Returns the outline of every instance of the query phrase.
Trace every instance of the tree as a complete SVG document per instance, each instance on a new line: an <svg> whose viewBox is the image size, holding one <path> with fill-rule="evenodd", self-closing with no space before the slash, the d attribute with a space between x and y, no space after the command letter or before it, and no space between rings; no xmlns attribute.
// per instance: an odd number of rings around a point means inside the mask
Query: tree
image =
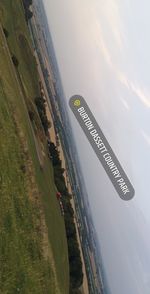
<svg viewBox="0 0 150 294"><path fill-rule="evenodd" d="M30 11L30 7L32 4L32 0L23 0L23 3L25 11L25 15L26 21L27 21L32 18L33 14L31 10Z"/></svg>
<svg viewBox="0 0 150 294"><path fill-rule="evenodd" d="M49 146L49 150L51 157L52 155L52 160L54 168L54 175L55 183L57 188L62 194L63 195L62 199L64 210L64 216L66 232L68 247L69 262L70 272L70 293L80 293L76 290L83 284L83 277L82 264L79 247L77 239L75 223L74 222L74 213L70 200L71 199L70 195L67 190L63 173L64 173L64 169L61 166L61 161L59 157L59 153L54 143L50 142ZM76 291L77 292L73 292L75 289Z"/></svg>
<svg viewBox="0 0 150 294"><path fill-rule="evenodd" d="M23 0L23 4L25 8L26 7L29 8L32 4L32 0Z"/></svg>
<svg viewBox="0 0 150 294"><path fill-rule="evenodd" d="M25 16L27 21L31 19L33 15L32 11L29 10L31 9L26 9L25 14Z"/></svg>
<svg viewBox="0 0 150 294"><path fill-rule="evenodd" d="M47 134L49 127L50 129L51 124L47 118L45 104L45 99L42 97L35 97L35 103L40 117L45 133Z"/></svg>
<svg viewBox="0 0 150 294"><path fill-rule="evenodd" d="M60 166L61 168L61 160L60 160L58 152L56 147L54 143L51 142L49 146L49 150L50 154L52 157L53 166Z"/></svg>

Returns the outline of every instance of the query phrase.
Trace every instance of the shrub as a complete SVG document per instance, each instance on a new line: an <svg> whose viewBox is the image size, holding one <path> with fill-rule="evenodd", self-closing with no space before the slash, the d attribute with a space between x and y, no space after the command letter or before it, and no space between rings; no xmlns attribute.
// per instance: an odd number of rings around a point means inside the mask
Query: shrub
<svg viewBox="0 0 150 294"><path fill-rule="evenodd" d="M9 32L4 28L3 27L3 31L4 33L6 38L8 38L9 34Z"/></svg>
<svg viewBox="0 0 150 294"><path fill-rule="evenodd" d="M12 59L13 63L15 66L16 67L20 66L19 65L19 62L16 56L14 55L12 55Z"/></svg>

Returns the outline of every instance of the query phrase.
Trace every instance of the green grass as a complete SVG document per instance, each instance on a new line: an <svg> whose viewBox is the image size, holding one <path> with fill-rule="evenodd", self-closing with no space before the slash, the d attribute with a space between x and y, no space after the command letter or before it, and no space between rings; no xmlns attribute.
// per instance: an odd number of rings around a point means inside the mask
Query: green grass
<svg viewBox="0 0 150 294"><path fill-rule="evenodd" d="M9 34L8 43L10 50L11 54L15 54L15 55L19 61L19 71L23 80L26 90L30 98L34 99L35 97L39 95L39 91L38 76L36 68L36 62L33 53L31 41L26 23L24 16L24 13L21 0L16 0L14 1L8 0L0 2L0 10L1 10L3 26L8 30Z"/></svg>
<svg viewBox="0 0 150 294"><path fill-rule="evenodd" d="M29 174L26 157L21 143L7 98L3 87L3 83L0 82L0 136L1 139L0 144L0 167L1 165L0 176L1 181L0 190L0 257L1 261L0 278L0 293L16 293L18 288L23 293L39 293L53 287L53 273L51 269L49 261L43 257L41 243L42 239L42 235L39 231L38 227L40 227L39 221L40 217L40 212L39 207L36 203L32 203L29 198L29 193L34 192L29 178ZM35 191L36 196L38 197L38 191ZM34 189L37 187L34 183Z"/></svg>
<svg viewBox="0 0 150 294"><path fill-rule="evenodd" d="M15 55L19 61L19 73L26 92L27 97L33 101L34 97L39 94L38 82L38 78L35 61L32 55L31 45L20 0L12 1L7 0L0 3L0 13L3 27L7 29L9 33L8 42L9 51L3 34L0 32L0 167L0 259L0 293L17 293L17 288L21 289L20 293L57 293L58 287L61 293L67 294L69 286L69 276L67 246L64 223L56 198L56 189L54 184L53 169L47 157L45 158L43 169L40 168L31 126L23 93L10 57L10 53ZM44 238L43 233L44 229L39 231L40 224L45 221L48 234L49 247L48 245L49 258L45 258L43 254L42 246ZM24 43L20 43L19 36L24 36ZM33 201L33 194L35 193L37 201ZM45 219L43 216L41 209L44 211ZM45 140L45 154L47 153Z"/></svg>

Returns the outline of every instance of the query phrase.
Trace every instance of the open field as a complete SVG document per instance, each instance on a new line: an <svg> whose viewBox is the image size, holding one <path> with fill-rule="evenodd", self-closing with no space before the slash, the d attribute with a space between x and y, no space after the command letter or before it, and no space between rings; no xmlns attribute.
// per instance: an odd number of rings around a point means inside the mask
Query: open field
<svg viewBox="0 0 150 294"><path fill-rule="evenodd" d="M47 155L47 148L43 130L34 103L34 98L39 95L39 86L35 60L32 53L32 49L24 17L22 4L20 0L12 1L9 0L0 2L0 17L2 26L8 31L8 37L6 40L1 27L0 32L0 138L0 248L0 293L46 293L62 293L67 294L69 286L69 274L67 248L64 223L56 197L56 190L53 177L53 169ZM36 115L36 121L34 126L29 118L28 111L31 105ZM19 63L18 69L15 68L11 58L12 54L16 56ZM42 167L40 162L37 149L41 150L43 156ZM39 130L39 135L35 130Z"/></svg>

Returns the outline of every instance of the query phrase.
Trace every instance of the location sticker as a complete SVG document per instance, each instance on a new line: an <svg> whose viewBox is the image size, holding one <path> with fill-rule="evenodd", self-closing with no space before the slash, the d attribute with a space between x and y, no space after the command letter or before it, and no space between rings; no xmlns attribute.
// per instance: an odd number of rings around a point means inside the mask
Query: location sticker
<svg viewBox="0 0 150 294"><path fill-rule="evenodd" d="M135 193L134 189L130 181L113 151L97 122L87 104L83 97L79 95L75 95L70 98L69 103L70 107L76 118L87 138L102 165L106 172L115 189L122 200L131 200Z"/></svg>

